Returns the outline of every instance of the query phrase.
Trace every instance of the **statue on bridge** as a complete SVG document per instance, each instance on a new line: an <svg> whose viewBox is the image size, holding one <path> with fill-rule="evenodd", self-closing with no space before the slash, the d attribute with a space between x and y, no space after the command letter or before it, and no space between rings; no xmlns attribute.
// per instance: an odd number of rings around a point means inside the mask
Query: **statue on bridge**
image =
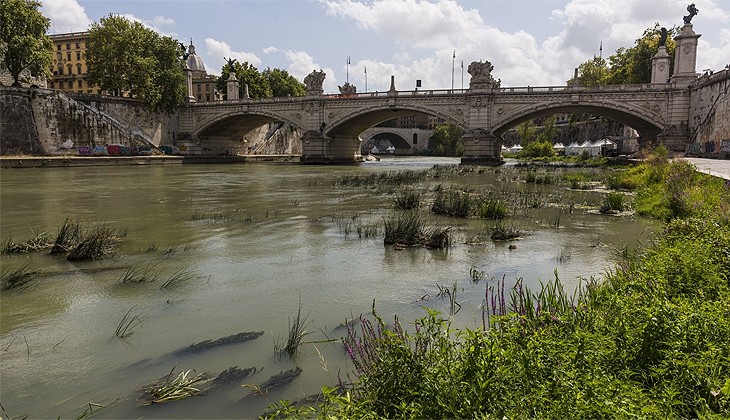
<svg viewBox="0 0 730 420"><path fill-rule="evenodd" d="M350 82L346 82L343 86L338 86L340 93L344 95L352 95L356 94L357 90L356 86L354 85L348 83Z"/></svg>
<svg viewBox="0 0 730 420"><path fill-rule="evenodd" d="M223 57L225 62L226 60L228 65L231 71L234 71L235 67L234 66L237 61L236 59L232 58L227 58Z"/></svg>
<svg viewBox="0 0 730 420"><path fill-rule="evenodd" d="M476 88L499 88L501 85L501 80L495 80L491 74L494 67L489 61L483 62L480 60L479 62L473 61L468 67L467 71L471 75L470 86L471 89Z"/></svg>
<svg viewBox="0 0 730 420"><path fill-rule="evenodd" d="M326 73L320 69L320 71L314 70L304 78L305 88L308 91L320 91L323 89L322 86L326 76Z"/></svg>
<svg viewBox="0 0 730 420"><path fill-rule="evenodd" d="M699 10L696 8L694 2L687 7L687 11L689 12L689 16L684 16L683 19L685 24L691 24L691 21L693 17L699 13Z"/></svg>
<svg viewBox="0 0 730 420"><path fill-rule="evenodd" d="M660 47L664 47L665 46L668 34L668 32L666 28L664 27L662 27L660 31L660 38L658 46Z"/></svg>

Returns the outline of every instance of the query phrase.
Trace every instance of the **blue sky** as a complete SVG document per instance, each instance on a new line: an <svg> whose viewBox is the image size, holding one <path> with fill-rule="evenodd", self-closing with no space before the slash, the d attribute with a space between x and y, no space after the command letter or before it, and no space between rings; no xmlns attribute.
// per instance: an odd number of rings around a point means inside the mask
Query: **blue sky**
<svg viewBox="0 0 730 420"><path fill-rule="evenodd" d="M455 60L454 87L461 88L462 74L460 63L464 62L464 86L468 87L469 75L465 69L471 61L488 60L494 65L493 75L505 86L543 86L564 84L578 64L598 54L602 42L604 58L621 46L630 47L646 28L657 22L666 27L681 26L689 0L514 0L510 1L488 0L218 0L138 1L87 0L43 0L42 12L52 20L52 34L87 30L89 23L114 12L139 21L163 34L177 38L187 45L191 38L209 73L218 74L226 56L252 63L261 70L267 67L285 69L301 80L313 69L323 69L328 74L324 84L325 92L335 92L347 79L361 91L365 90L365 67L367 71L367 91L388 90L391 75L396 75L396 87L401 90L413 89L416 79L422 79L423 89L449 89L452 82L452 64ZM730 61L730 1L696 0L700 13L693 19L694 31L700 34L697 70L724 68ZM350 55L349 76L347 61Z"/></svg>

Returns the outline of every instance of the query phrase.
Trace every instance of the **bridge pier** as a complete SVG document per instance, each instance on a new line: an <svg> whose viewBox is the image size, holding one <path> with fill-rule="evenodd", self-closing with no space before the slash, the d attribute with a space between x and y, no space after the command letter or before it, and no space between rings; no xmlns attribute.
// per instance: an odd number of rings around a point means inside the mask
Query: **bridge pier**
<svg viewBox="0 0 730 420"><path fill-rule="evenodd" d="M503 164L504 160L501 154L502 137L496 136L490 129L477 128L468 130L462 137L464 147L464 152L461 161L461 165L477 165L498 166Z"/></svg>
<svg viewBox="0 0 730 420"><path fill-rule="evenodd" d="M302 137L302 156L300 162L304 164L342 164L357 163L362 160L360 148L361 140L356 136L342 136L330 137L319 131L307 131Z"/></svg>

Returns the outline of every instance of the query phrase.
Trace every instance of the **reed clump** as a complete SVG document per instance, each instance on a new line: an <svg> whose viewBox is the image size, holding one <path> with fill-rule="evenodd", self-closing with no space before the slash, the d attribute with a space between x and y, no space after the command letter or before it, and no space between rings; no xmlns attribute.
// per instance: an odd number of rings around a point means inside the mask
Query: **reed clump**
<svg viewBox="0 0 730 420"><path fill-rule="evenodd" d="M28 269L28 262L26 264L14 270L10 269L3 269L2 274L0 274L0 290L6 290L21 289L27 286L37 275L37 271L31 270Z"/></svg>
<svg viewBox="0 0 730 420"><path fill-rule="evenodd" d="M623 194L616 192L607 193L603 198L602 204L600 208L600 212L606 214L618 213L625 210L625 197Z"/></svg>
<svg viewBox="0 0 730 420"><path fill-rule="evenodd" d="M54 242L51 234L47 232L44 231L40 232L34 232L34 237L22 243L17 243L13 242L11 237L3 244L0 253L7 254L27 253L41 251L52 247Z"/></svg>
<svg viewBox="0 0 730 420"><path fill-rule="evenodd" d="M148 264L148 265L139 267L133 266L128 267L121 275L119 281L121 283L141 283L154 282L159 278L160 274L156 264ZM166 283L174 279L178 273L180 278L178 282L185 280L186 271L181 271L173 275Z"/></svg>
<svg viewBox="0 0 730 420"><path fill-rule="evenodd" d="M423 246L440 249L450 247L450 227L432 226L427 226L424 218L417 212L398 212L391 216L384 219L384 244L397 244L407 246Z"/></svg>
<svg viewBox="0 0 730 420"><path fill-rule="evenodd" d="M422 193L419 191L409 189L400 192L394 199L394 208L398 210L410 210L417 209L420 205L422 198Z"/></svg>
<svg viewBox="0 0 730 420"><path fill-rule="evenodd" d="M117 230L112 228L106 224L98 224L90 229L85 231L79 242L70 250L67 256L67 260L72 261L91 261L116 255L116 251L122 238L126 237L126 230Z"/></svg>
<svg viewBox="0 0 730 420"><path fill-rule="evenodd" d="M302 308L303 306L300 300L297 314L293 320L289 318L289 334L285 340L281 340L275 344L275 351L280 354L286 353L291 357L296 357L300 346L303 344L303 338L312 333L306 330L313 321L308 319L309 313L302 317Z"/></svg>

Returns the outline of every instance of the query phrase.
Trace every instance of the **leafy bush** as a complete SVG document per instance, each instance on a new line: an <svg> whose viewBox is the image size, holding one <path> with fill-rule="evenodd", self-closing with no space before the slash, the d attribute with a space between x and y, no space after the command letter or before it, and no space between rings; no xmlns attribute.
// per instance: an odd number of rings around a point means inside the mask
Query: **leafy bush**
<svg viewBox="0 0 730 420"><path fill-rule="evenodd" d="M550 157L555 156L555 152L553 148L553 144L549 141L532 141L524 148L520 154L520 157L529 157L533 158L540 157Z"/></svg>

